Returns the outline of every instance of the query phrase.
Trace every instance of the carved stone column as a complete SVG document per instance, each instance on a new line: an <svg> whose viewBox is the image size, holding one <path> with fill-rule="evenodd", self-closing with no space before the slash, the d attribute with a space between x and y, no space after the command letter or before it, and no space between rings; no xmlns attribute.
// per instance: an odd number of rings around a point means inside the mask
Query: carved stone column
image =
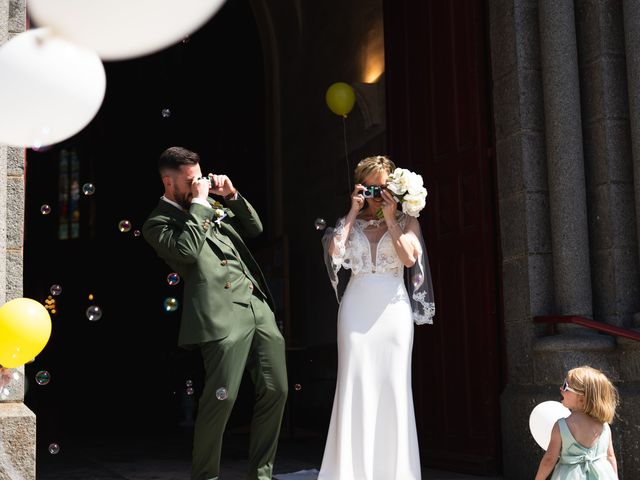
<svg viewBox="0 0 640 480"><path fill-rule="evenodd" d="M23 270L24 181L25 159L24 149L0 145L0 286L0 305L8 300L22 296ZM36 417L24 404L24 367L12 371L12 381L0 389L0 480L36 480ZM26 26L25 0L0 0L0 44L4 43L17 34L25 30Z"/></svg>

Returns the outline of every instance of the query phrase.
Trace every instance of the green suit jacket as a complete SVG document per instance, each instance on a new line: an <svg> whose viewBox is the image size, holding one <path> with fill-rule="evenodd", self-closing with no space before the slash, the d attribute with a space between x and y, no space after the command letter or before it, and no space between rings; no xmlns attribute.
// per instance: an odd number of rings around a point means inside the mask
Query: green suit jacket
<svg viewBox="0 0 640 480"><path fill-rule="evenodd" d="M178 344L186 347L226 337L234 326L233 292L231 288L224 288L228 280L227 261L230 241L253 278L254 282L273 310L273 301L260 268L240 236L254 237L262 233L262 224L253 207L238 194L237 200L226 201L225 216L220 222L215 222L214 210L193 202L188 211L181 210L161 199L144 224L142 230L143 236L156 252L184 281L184 294Z"/></svg>

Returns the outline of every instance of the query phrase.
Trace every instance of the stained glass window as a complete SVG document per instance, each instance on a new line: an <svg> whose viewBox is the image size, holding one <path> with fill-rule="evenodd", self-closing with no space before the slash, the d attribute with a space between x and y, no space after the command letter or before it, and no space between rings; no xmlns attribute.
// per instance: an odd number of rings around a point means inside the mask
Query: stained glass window
<svg viewBox="0 0 640 480"><path fill-rule="evenodd" d="M80 211L79 207L80 187L79 183L80 167L80 163L79 158L75 149L62 149L59 155L58 205L60 214L59 219L58 238L62 240L79 238L80 233Z"/></svg>

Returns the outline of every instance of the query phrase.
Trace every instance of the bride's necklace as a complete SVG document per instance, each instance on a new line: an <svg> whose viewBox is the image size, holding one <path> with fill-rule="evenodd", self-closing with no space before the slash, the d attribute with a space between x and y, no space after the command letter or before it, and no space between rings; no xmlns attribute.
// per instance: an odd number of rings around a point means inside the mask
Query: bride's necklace
<svg viewBox="0 0 640 480"><path fill-rule="evenodd" d="M365 223L370 224L380 225L380 223L384 222L384 218L372 217L366 216L368 217L358 217L358 220Z"/></svg>
<svg viewBox="0 0 640 480"><path fill-rule="evenodd" d="M385 220L383 219L385 218L379 219L377 217L365 218L361 218L363 217L357 219L364 224L363 226L364 228L371 227L376 227L380 226Z"/></svg>

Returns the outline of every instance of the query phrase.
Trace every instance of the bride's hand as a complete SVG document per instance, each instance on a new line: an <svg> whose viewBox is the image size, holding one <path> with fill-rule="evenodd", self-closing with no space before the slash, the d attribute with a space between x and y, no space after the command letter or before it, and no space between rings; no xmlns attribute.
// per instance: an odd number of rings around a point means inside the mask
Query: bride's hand
<svg viewBox="0 0 640 480"><path fill-rule="evenodd" d="M385 189L381 191L381 196L383 200L381 207L384 216L385 222L389 225L396 222L395 214L397 209L396 200L394 196L390 192Z"/></svg>
<svg viewBox="0 0 640 480"><path fill-rule="evenodd" d="M351 196L351 211L358 212L361 210L364 205L364 201L365 201L364 197L362 193L366 188L360 184L356 184Z"/></svg>

